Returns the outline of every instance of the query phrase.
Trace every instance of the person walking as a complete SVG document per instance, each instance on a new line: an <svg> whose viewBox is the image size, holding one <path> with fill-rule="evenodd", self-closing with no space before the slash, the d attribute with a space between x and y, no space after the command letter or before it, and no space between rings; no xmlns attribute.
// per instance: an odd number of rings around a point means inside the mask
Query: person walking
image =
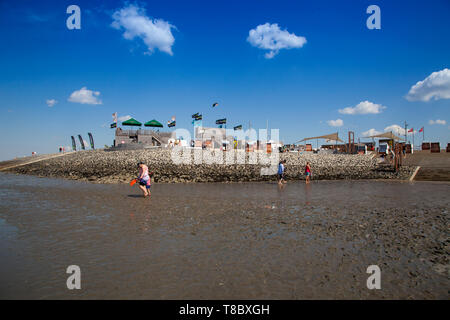
<svg viewBox="0 0 450 320"><path fill-rule="evenodd" d="M305 168L306 184L309 184L310 182L310 178L312 173L311 170L310 162L307 162Z"/></svg>
<svg viewBox="0 0 450 320"><path fill-rule="evenodd" d="M138 163L139 171L138 177L137 180L139 183L139 188L143 191L144 197L150 196L151 179L150 176L148 168L142 161Z"/></svg>
<svg viewBox="0 0 450 320"><path fill-rule="evenodd" d="M281 185L286 182L284 178L284 176L286 160L283 160L279 162L277 176L278 184Z"/></svg>

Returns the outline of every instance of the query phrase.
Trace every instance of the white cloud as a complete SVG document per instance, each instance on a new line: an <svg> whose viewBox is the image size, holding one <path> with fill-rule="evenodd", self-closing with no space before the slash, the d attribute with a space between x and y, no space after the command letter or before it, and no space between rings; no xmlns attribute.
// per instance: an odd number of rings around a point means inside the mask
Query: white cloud
<svg viewBox="0 0 450 320"><path fill-rule="evenodd" d="M354 115L359 114L376 114L381 113L383 109L386 109L386 107L379 104L377 104L370 102L366 100L361 102L354 107L347 107L343 109L338 109L339 113L344 114Z"/></svg>
<svg viewBox="0 0 450 320"><path fill-rule="evenodd" d="M72 93L68 99L68 101L77 103L86 104L94 104L92 105L102 104L102 101L98 99L100 92L98 91L93 91L89 90L85 87L83 87L79 90L77 90Z"/></svg>
<svg viewBox="0 0 450 320"><path fill-rule="evenodd" d="M262 25L258 25L255 29L251 29L248 36L247 41L253 46L261 49L270 50L265 56L268 60L272 58L279 53L279 50L284 49L301 48L307 42L305 37L295 35L294 33L290 33L286 30L281 30L277 24L272 24L266 23Z"/></svg>
<svg viewBox="0 0 450 320"><path fill-rule="evenodd" d="M396 124L394 124L389 126L384 129L385 132L391 132L395 134L396 135L405 135L405 129L402 127Z"/></svg>
<svg viewBox="0 0 450 320"><path fill-rule="evenodd" d="M140 37L147 47L150 54L153 53L155 48L172 55L172 47L175 40L172 34L171 29L175 27L166 21L159 19L151 19L146 16L145 9L134 5L129 5L117 11L112 15L113 21L111 25L114 28L119 30L124 29L123 37L128 40L132 40L136 37Z"/></svg>
<svg viewBox="0 0 450 320"><path fill-rule="evenodd" d="M127 116L122 116L117 119L121 122L128 120L132 118L130 115L125 115Z"/></svg>
<svg viewBox="0 0 450 320"><path fill-rule="evenodd" d="M57 100L53 99L47 99L46 102L49 107L53 107L57 102Z"/></svg>
<svg viewBox="0 0 450 320"><path fill-rule="evenodd" d="M343 126L344 123L342 119L338 119L336 120L331 120L327 121L328 125L334 127L339 127Z"/></svg>
<svg viewBox="0 0 450 320"><path fill-rule="evenodd" d="M370 129L362 133L362 136L366 137L369 136L377 135L383 133L379 131L378 131L373 128L371 129Z"/></svg>
<svg viewBox="0 0 450 320"><path fill-rule="evenodd" d="M444 120L436 119L438 120L429 120L429 124L432 125L437 124L442 125L446 125L446 121Z"/></svg>
<svg viewBox="0 0 450 320"><path fill-rule="evenodd" d="M446 68L440 71L431 73L428 77L412 86L405 98L410 101L424 101L426 102L432 99L436 100L443 99L450 99L450 69Z"/></svg>

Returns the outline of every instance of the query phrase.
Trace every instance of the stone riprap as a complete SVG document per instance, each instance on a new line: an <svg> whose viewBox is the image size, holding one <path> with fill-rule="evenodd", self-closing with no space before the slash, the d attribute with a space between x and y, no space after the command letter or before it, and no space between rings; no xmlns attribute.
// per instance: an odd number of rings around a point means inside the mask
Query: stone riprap
<svg viewBox="0 0 450 320"><path fill-rule="evenodd" d="M138 169L136 164L140 161L146 163L154 174L153 178L155 182L227 182L266 181L275 180L276 171L272 168L271 174L261 175L261 168L268 168L268 160L260 162L268 155L254 152L247 153L241 152L236 155L230 152L217 151L202 153L200 149L198 155L184 153L186 163L179 163L173 161L173 149L151 149L149 150L132 150L108 152L103 150L83 151L14 168L7 171L17 173L48 177L54 177L105 183L114 183L127 182L136 177ZM380 165L372 155L318 154L301 153L279 153L279 159L287 161L285 174L286 180L299 180L304 179L304 168L308 160L311 164L313 180L364 179L408 179L416 167L403 166L399 172L394 172L392 166ZM273 164L277 165L278 161L274 158Z"/></svg>

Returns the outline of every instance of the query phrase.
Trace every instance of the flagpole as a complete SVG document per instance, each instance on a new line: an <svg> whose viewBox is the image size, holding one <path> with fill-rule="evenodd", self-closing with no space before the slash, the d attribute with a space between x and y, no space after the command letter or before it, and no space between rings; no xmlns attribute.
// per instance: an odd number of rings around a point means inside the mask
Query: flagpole
<svg viewBox="0 0 450 320"><path fill-rule="evenodd" d="M405 146L407 142L407 125L406 121L404 122L405 128Z"/></svg>

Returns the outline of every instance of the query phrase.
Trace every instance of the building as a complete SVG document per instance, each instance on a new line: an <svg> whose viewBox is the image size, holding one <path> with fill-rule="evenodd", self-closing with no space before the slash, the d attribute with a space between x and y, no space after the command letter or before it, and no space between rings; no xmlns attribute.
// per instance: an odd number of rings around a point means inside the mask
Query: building
<svg viewBox="0 0 450 320"><path fill-rule="evenodd" d="M117 146L121 144L140 144L148 146L166 146L169 144L169 140L175 140L175 132L160 132L152 130L143 129L133 130L124 130L118 126L115 131L115 135L114 146Z"/></svg>

